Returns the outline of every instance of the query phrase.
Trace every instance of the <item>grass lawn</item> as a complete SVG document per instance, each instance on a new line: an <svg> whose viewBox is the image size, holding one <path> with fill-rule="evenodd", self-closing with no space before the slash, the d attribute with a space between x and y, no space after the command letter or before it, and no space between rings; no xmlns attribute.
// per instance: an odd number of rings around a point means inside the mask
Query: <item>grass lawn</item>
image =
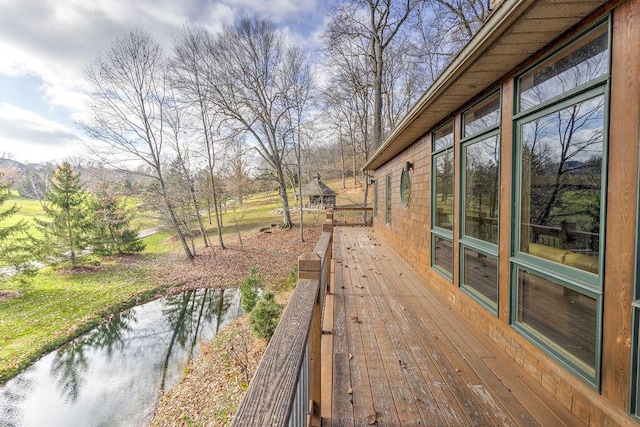
<svg viewBox="0 0 640 427"><path fill-rule="evenodd" d="M24 220L28 225L28 231L35 237L42 237L41 233L39 233L35 226L34 218L44 220L48 220L39 202L36 200L27 199L14 196L11 196L3 205L1 209L4 211L15 204L19 207L19 212L3 221L2 226L10 226L15 224L22 220Z"/></svg>
<svg viewBox="0 0 640 427"><path fill-rule="evenodd" d="M22 295L0 301L0 382L7 379L44 353L101 322L112 313L134 305L139 301L150 299L161 287L152 281L149 272L152 262L121 262L117 259L103 261L99 268L88 268L75 272L47 268L40 270L27 287L7 282L0 284L2 290L19 291ZM147 259L171 251L173 246L163 242L168 234L160 233L145 239L148 254L138 256Z"/></svg>
<svg viewBox="0 0 640 427"><path fill-rule="evenodd" d="M144 253L133 259L123 261L117 258L102 260L100 266L71 271L50 267L40 270L27 287L7 281L0 283L0 291L18 291L20 295L3 299L0 292L0 383L11 377L43 354L96 325L112 314L152 298L162 287L153 280L154 272L171 268L174 256L180 256L182 249L176 239L167 239L169 233L162 232L143 239L146 245ZM274 216L273 212L281 207L279 196L275 193L262 193L246 197L242 205L230 203L223 215L224 235L231 237L240 231L241 235L255 229L282 223L282 214ZM16 203L23 209L11 219L16 221L22 218L45 217L37 201L13 198L5 206ZM324 218L321 214L305 213L306 224L318 223ZM218 244L214 218L211 225L206 224L212 244ZM146 227L156 225L153 221L143 218L138 224ZM297 213L292 213L292 220L297 223ZM291 209L295 206L294 198L290 197ZM201 241L196 238L196 244L202 248Z"/></svg>

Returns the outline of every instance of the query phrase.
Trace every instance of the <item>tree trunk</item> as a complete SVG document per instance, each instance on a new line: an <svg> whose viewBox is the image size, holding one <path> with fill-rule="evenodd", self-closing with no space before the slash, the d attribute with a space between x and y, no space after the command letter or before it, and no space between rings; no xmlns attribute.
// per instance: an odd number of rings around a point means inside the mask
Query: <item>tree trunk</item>
<svg viewBox="0 0 640 427"><path fill-rule="evenodd" d="M289 205L288 197L286 189L287 189L284 173L282 167L279 162L276 167L277 178L279 186L279 193L281 200L283 212L283 219L282 228L286 229L290 229L293 225L291 219Z"/></svg>
<svg viewBox="0 0 640 427"><path fill-rule="evenodd" d="M189 247L184 234L181 229L179 222L176 215L172 204L166 191L166 187L160 171L158 171L159 180L163 199L171 220L172 225L173 225L185 253L187 260L192 261L194 257L192 252Z"/></svg>
<svg viewBox="0 0 640 427"><path fill-rule="evenodd" d="M222 232L222 222L220 209L218 204L215 184L213 171L210 167L209 172L210 177L213 199L214 209L214 213L216 220L217 232L219 243L220 249L226 249L223 241Z"/></svg>

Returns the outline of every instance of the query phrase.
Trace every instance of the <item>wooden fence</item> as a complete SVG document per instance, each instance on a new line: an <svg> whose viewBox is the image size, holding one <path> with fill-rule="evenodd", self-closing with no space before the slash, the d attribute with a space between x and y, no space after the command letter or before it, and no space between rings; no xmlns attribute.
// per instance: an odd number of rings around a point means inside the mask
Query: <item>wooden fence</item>
<svg viewBox="0 0 640 427"><path fill-rule="evenodd" d="M337 206L333 208L333 219L335 225L344 226L368 226L372 225L373 219L373 207L367 207L355 206L353 207Z"/></svg>
<svg viewBox="0 0 640 427"><path fill-rule="evenodd" d="M331 292L331 268L333 233L333 212L329 211L323 227L323 232L313 252L302 254L299 259L298 283L258 368L232 422L232 426L320 426L321 390L321 356L322 319L326 292Z"/></svg>

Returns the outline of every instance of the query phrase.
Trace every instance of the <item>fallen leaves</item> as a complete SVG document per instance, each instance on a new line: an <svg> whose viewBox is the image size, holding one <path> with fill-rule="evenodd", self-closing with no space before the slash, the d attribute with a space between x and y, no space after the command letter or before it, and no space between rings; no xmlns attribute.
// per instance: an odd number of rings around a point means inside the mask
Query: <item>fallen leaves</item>
<svg viewBox="0 0 640 427"><path fill-rule="evenodd" d="M165 269L158 269L155 273L158 282L174 285L180 290L208 287L219 287L232 286L242 281L252 266L256 265L265 276L268 282L275 283L281 282L287 279L292 268L301 253L312 252L321 233L321 228L305 226L306 241L301 243L299 239L299 233L291 230L283 230L275 226L270 234L260 233L258 231L242 233L243 251L240 245L236 235L225 236L225 250L221 250L216 246L201 250L192 262L188 262L182 259L178 253L173 260L166 260L164 264L172 267Z"/></svg>
<svg viewBox="0 0 640 427"><path fill-rule="evenodd" d="M362 323L362 321L358 318L357 314L356 316L350 316L349 319L351 321L354 323Z"/></svg>

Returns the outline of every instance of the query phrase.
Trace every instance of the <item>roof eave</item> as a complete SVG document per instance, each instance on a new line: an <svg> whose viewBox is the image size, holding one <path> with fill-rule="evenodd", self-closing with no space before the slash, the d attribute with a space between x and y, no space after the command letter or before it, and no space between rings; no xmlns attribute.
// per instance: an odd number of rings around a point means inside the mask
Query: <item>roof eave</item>
<svg viewBox="0 0 640 427"><path fill-rule="evenodd" d="M531 0L512 0L499 3L481 28L430 87L404 118L399 123L363 167L363 171L376 169L398 154L432 127L415 126L417 122L434 104L445 96L447 92L477 61L498 44L507 31L515 32L518 25L526 25L526 19L519 20L525 16L532 5L546 3L545 1ZM458 103L457 110L472 98L488 88L494 83L520 64L521 60L517 58L510 62L501 63L502 68L494 68L491 72L490 82L483 87L477 87L470 91L467 99ZM559 25L557 30L545 32L544 40L540 46L531 42L535 48L540 48L556 38L580 20L596 9L598 5L607 2L588 1L594 6L580 15L572 16L573 20L562 17L557 19L563 19L570 23L565 26ZM434 126L444 119L456 109L446 112L436 118L431 119L429 125Z"/></svg>

